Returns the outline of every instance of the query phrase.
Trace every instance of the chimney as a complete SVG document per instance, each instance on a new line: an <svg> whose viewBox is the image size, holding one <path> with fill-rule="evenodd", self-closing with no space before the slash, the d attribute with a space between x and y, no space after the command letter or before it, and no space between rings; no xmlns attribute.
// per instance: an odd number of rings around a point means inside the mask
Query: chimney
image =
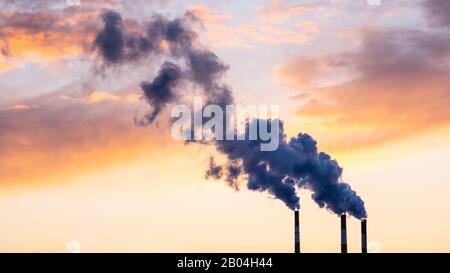
<svg viewBox="0 0 450 273"><path fill-rule="evenodd" d="M296 210L294 211L295 215L295 236L295 253L300 253L300 235L299 218L299 210Z"/></svg>
<svg viewBox="0 0 450 273"><path fill-rule="evenodd" d="M361 222L361 237L362 249L362 253L367 253L367 221L366 219L362 219Z"/></svg>
<svg viewBox="0 0 450 273"><path fill-rule="evenodd" d="M341 216L341 253L347 253L347 235L346 220L346 216L347 215L343 214Z"/></svg>

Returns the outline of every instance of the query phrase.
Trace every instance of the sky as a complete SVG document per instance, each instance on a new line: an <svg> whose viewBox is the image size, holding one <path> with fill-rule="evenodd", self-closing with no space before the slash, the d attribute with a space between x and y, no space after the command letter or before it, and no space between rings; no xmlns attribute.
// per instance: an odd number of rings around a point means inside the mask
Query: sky
<svg viewBox="0 0 450 273"><path fill-rule="evenodd" d="M254 104L279 105L287 137L294 137L300 132L314 136L320 150L329 153L343 169L342 178L363 198L367 210L369 252L450 252L450 169L450 23L450 0L421 1L395 0L368 1L362 0L246 1L228 0L206 1L144 0L130 1L0 0L0 223L0 252L293 252L293 211L267 192L257 192L246 189L244 180L238 191L222 180L204 179L210 157L219 154L212 146L195 144L186 145L170 137L170 111L166 108L150 126L137 126L134 120L145 115L151 107L145 100L141 84L155 78L162 63L171 57L164 53L147 56L115 65L105 62L94 42L103 25L102 16L107 10L120 13L125 27L138 33L156 13L174 19L190 14L194 17L195 45L213 51L228 67L222 80L233 92L235 103L245 105ZM340 252L340 224L338 216L316 204L311 198L311 190L299 189L302 252ZM360 226L358 218L348 217L349 252L360 252ZM192 103L192 96L184 96L185 103Z"/></svg>

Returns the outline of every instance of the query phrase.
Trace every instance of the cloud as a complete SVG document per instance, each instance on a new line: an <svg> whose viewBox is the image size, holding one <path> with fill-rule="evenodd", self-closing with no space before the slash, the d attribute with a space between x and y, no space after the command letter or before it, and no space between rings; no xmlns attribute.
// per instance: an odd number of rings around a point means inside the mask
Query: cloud
<svg viewBox="0 0 450 273"><path fill-rule="evenodd" d="M140 98L140 96L136 94L120 95L122 96L99 91L92 91L87 97L83 99L84 102L90 104L104 102L125 102L129 103L138 102Z"/></svg>
<svg viewBox="0 0 450 273"><path fill-rule="evenodd" d="M82 5L70 5L64 0L48 0L42 1L20 0L11 0L0 3L0 48L3 55L12 58L30 60L35 59L60 57L78 55L83 54L87 45L91 42L100 25L99 15L103 10L121 6L121 2L114 0L98 1L100 0L82 1Z"/></svg>
<svg viewBox="0 0 450 273"><path fill-rule="evenodd" d="M0 111L0 178L3 185L23 184L29 182L49 180L55 180L63 181L68 178L117 164L123 164L124 157L129 162L152 153L152 147L160 146L167 133L162 130L147 130L136 127L133 121L136 112L143 104L139 104L134 100L129 100L131 95L110 95L100 92L95 92L86 98L69 96L51 95L16 104Z"/></svg>
<svg viewBox="0 0 450 273"><path fill-rule="evenodd" d="M450 37L436 33L402 29L364 30L361 35L361 45L355 50L333 55L310 59L304 56L277 69L278 75L282 82L298 88L311 87L303 90L297 97L302 104L297 114L304 119L308 119L324 130L334 136L329 139L334 147L349 148L363 148L405 138L433 130L450 127L450 48L446 45L450 44ZM311 84L320 79L326 79L337 69L345 70L349 79L342 81L329 80L326 85Z"/></svg>
<svg viewBox="0 0 450 273"><path fill-rule="evenodd" d="M118 6L121 2L121 0L98 0L80 1L81 5L74 5L75 0L71 3L67 0L42 0L38 1L32 0L3 0L0 4L0 9L10 11L17 11L36 12L46 10L60 10L68 8L80 8L92 10L93 9L100 9L113 8Z"/></svg>
<svg viewBox="0 0 450 273"><path fill-rule="evenodd" d="M40 1L28 0L5 0L0 3L0 9L3 10L18 10L35 11L39 10L46 9L57 6L58 4L65 3L65 0L44 0Z"/></svg>
<svg viewBox="0 0 450 273"><path fill-rule="evenodd" d="M115 7L119 10L129 5L118 1L110 1L97 6L92 3L69 7L62 6L58 9L52 9L50 4L36 6L28 11L22 11L25 9L7 9L0 12L0 47L4 55L14 58L28 59L56 57L78 55L85 53L101 26L99 16L105 8ZM232 13L211 11L207 6L196 5L189 8L190 12L202 21L205 31L205 38L209 44L218 47L228 46L250 48L259 43L275 45L286 44L303 44L307 39L305 34L293 29L265 24L255 23L233 26L226 25L233 18ZM132 29L138 34L145 28L137 21L125 18L123 23L127 28ZM311 33L316 31L313 25L302 25L305 32Z"/></svg>
<svg viewBox="0 0 450 273"><path fill-rule="evenodd" d="M213 12L206 6L196 5L198 6L193 6L189 7L189 11L193 13L196 17L200 18L203 23L208 25L211 24L223 23L224 22L232 19L233 17L231 13L227 12Z"/></svg>
<svg viewBox="0 0 450 273"><path fill-rule="evenodd" d="M0 111L6 111L17 110L21 110L36 109L40 107L38 105L28 104L19 103L11 106L6 107L1 110Z"/></svg>
<svg viewBox="0 0 450 273"><path fill-rule="evenodd" d="M216 12L211 10L205 6L196 6L189 8L190 12L200 19L203 23L205 38L205 43L213 47L230 47L253 48L261 44L275 45L290 44L302 44L308 40L308 36L294 29L294 30L284 27L277 26L267 23L249 23L233 26L226 24L233 18L229 13L223 12Z"/></svg>
<svg viewBox="0 0 450 273"><path fill-rule="evenodd" d="M320 31L319 27L313 22L309 21L302 21L298 23L297 24L297 25L302 31L310 33L319 33Z"/></svg>
<svg viewBox="0 0 450 273"><path fill-rule="evenodd" d="M242 26L237 29L238 34L247 37L255 43L263 43L275 45L284 44L300 44L306 42L308 38L304 34L284 28L277 27L268 25L263 26L259 27L246 26Z"/></svg>
<svg viewBox="0 0 450 273"><path fill-rule="evenodd" d="M141 10L143 4L150 6L155 3L164 4L166 0L153 1L149 2L143 0L128 2L130 1L110 0L102 1L98 0L82 1L80 5L70 5L64 0L48 0L42 1L20 0L8 0L0 3L0 72L6 71L6 64L12 60L32 62L76 56L84 56L89 54L92 42L101 25L100 14L109 9L125 10L130 14L135 15L136 11ZM136 20L127 19L123 22L128 28L133 29L137 32L143 29Z"/></svg>
<svg viewBox="0 0 450 273"><path fill-rule="evenodd" d="M285 4L283 0L272 0L270 6L266 7L262 6L256 8L257 12L265 19L271 21L279 22L284 21L298 15L310 12L314 10L312 7L303 6L301 5L289 6Z"/></svg>
<svg viewBox="0 0 450 273"><path fill-rule="evenodd" d="M81 12L66 9L61 11L48 11L28 12L14 11L16 12L0 11L0 46L3 50L3 54L11 58L21 58L23 59L35 57L54 57L72 55L76 55L82 53L83 45L92 38L96 26L94 18L95 13L83 11Z"/></svg>
<svg viewBox="0 0 450 273"><path fill-rule="evenodd" d="M17 65L15 63L7 61L0 61L0 73L2 73L8 71L17 67Z"/></svg>
<svg viewBox="0 0 450 273"><path fill-rule="evenodd" d="M328 60L324 59L316 58L301 57L296 59L292 61L287 65L277 66L274 71L277 77L286 85L290 87L297 88L304 88L310 86L315 80L319 79L321 75L326 75L331 71L332 67Z"/></svg>
<svg viewBox="0 0 450 273"><path fill-rule="evenodd" d="M422 4L428 21L431 25L441 27L450 27L450 1L446 0L434 0L432 1L422 0Z"/></svg>
<svg viewBox="0 0 450 273"><path fill-rule="evenodd" d="M90 104L95 103L108 101L109 102L119 101L121 100L119 96L103 92L95 91L85 98L85 102Z"/></svg>

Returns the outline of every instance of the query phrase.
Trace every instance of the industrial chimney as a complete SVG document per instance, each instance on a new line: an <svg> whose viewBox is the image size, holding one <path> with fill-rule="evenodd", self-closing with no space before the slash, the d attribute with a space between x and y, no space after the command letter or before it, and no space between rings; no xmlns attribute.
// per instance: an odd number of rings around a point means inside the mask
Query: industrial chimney
<svg viewBox="0 0 450 273"><path fill-rule="evenodd" d="M294 234L295 232L294 238L295 236L295 253L300 253L300 235L299 218L299 210L295 210L295 229Z"/></svg>
<svg viewBox="0 0 450 273"><path fill-rule="evenodd" d="M367 253L367 219L362 219L361 222L361 239L362 249L362 253Z"/></svg>
<svg viewBox="0 0 450 273"><path fill-rule="evenodd" d="M347 215L343 214L341 216L341 253L347 253L347 235L346 220L346 216Z"/></svg>

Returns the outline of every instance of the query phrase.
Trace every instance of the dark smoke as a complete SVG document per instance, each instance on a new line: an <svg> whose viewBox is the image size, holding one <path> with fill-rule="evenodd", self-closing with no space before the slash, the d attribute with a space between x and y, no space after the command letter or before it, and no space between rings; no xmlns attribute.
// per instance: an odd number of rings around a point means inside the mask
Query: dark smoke
<svg viewBox="0 0 450 273"><path fill-rule="evenodd" d="M153 53L158 55L162 50L162 41L167 41L173 55L182 54L187 54L185 51L191 47L193 42L197 37L195 33L186 27L188 20L192 20L190 15L180 19L169 20L159 15L154 16L143 30L139 32L128 32L120 14L113 11L107 11L102 16L103 24L103 28L97 35L93 45L98 51L104 60L110 65L133 61L148 56Z"/></svg>
<svg viewBox="0 0 450 273"><path fill-rule="evenodd" d="M222 166L218 166L215 162L213 157L211 157L209 162L209 166L207 172L206 170L205 179L213 178L218 179L222 178L223 173L222 168Z"/></svg>
<svg viewBox="0 0 450 273"><path fill-rule="evenodd" d="M241 179L245 179L250 190L268 192L276 198L281 200L291 209L299 208L299 198L296 192L296 188L306 188L312 191L312 198L320 207L324 207L337 214L348 213L358 218L367 218L363 200L341 179L342 169L329 155L317 151L316 141L309 135L301 134L287 142L283 129L283 124L280 120L280 144L277 150L269 152L260 151L261 140L227 140L214 142L216 149L227 156L227 163L219 165L211 158L205 177L219 179L225 176L225 181L237 190ZM174 63L167 62L163 64L158 74L152 81L141 84L144 96L153 109L138 125L152 124L166 105L173 102L184 95L177 87L182 80L193 82L201 88L207 103L217 104L223 107L234 102L232 93L228 87L220 82L228 67L212 51L193 45L197 35L190 27L191 14L187 13L184 17L170 20L156 14L148 24L144 35L127 32L120 15L114 12L108 12L103 15L104 28L95 39L94 46L108 65L115 65L146 57L151 53L161 54L165 51L160 48L162 40L169 45L168 54L173 58L181 60L184 68ZM249 134L252 122L258 124L258 120L252 120L247 123L245 134Z"/></svg>
<svg viewBox="0 0 450 273"><path fill-rule="evenodd" d="M225 64L211 51L202 49L201 50L195 49L190 49L187 54L188 64L190 68L190 76L193 81L202 87L208 98L207 104L216 104L222 106L233 103L233 100L231 92L227 86L219 84L219 81L229 67Z"/></svg>
<svg viewBox="0 0 450 273"><path fill-rule="evenodd" d="M172 102L176 99L175 88L179 82L181 78L182 74L181 70L175 63L166 62L162 66L156 78L151 82L141 82L141 88L144 92L144 96L149 104L153 107L153 111L152 111L146 115L144 120L139 122L140 125L145 125L148 123L152 123L162 110L165 105Z"/></svg>
<svg viewBox="0 0 450 273"><path fill-rule="evenodd" d="M107 12L102 15L102 17L104 24L104 28L97 36L94 42L94 46L98 47L103 58L105 60L112 63L116 63L120 61L124 58L124 50L125 44L123 32L123 25L121 16L117 13L113 12Z"/></svg>
<svg viewBox="0 0 450 273"><path fill-rule="evenodd" d="M175 58L184 60L185 70L173 63L164 63L157 77L151 82L141 82L141 88L144 93L144 97L154 109L142 119L136 120L137 124L142 126L152 124L167 104L173 102L175 98L184 96L176 87L180 81L187 80L195 83L202 89L207 104L214 103L222 106L233 103L231 92L228 87L218 82L229 68L213 52L202 48L195 48L193 44L198 35L191 30L190 22L197 20L191 13L187 13L184 17L170 20L155 14L145 28L144 35L131 32L127 30L120 15L112 10L102 14L103 28L97 35L93 45L107 65L115 65L132 62L147 57L151 54L163 54L162 44L163 40L169 47L169 54Z"/></svg>
<svg viewBox="0 0 450 273"><path fill-rule="evenodd" d="M219 141L215 143L218 150L227 155L228 162L219 170L222 170L231 165L240 171L236 173L228 171L226 175L226 181L237 188L238 179L241 174L240 169L247 177L247 187L252 190L266 191L283 201L289 208L294 209L299 208L299 199L296 193L296 187L310 189L313 193L311 198L321 207L325 207L337 214L348 213L358 218L363 218L367 217L363 201L349 185L341 181L342 169L335 160L325 153L317 151L316 141L307 134L299 134L288 142L284 134L283 123L280 120L280 144L277 150L269 152L260 150L261 140ZM246 125L246 133L248 136L251 125ZM258 124L258 120L252 120L251 122ZM217 169L218 165L214 163L213 167Z"/></svg>

